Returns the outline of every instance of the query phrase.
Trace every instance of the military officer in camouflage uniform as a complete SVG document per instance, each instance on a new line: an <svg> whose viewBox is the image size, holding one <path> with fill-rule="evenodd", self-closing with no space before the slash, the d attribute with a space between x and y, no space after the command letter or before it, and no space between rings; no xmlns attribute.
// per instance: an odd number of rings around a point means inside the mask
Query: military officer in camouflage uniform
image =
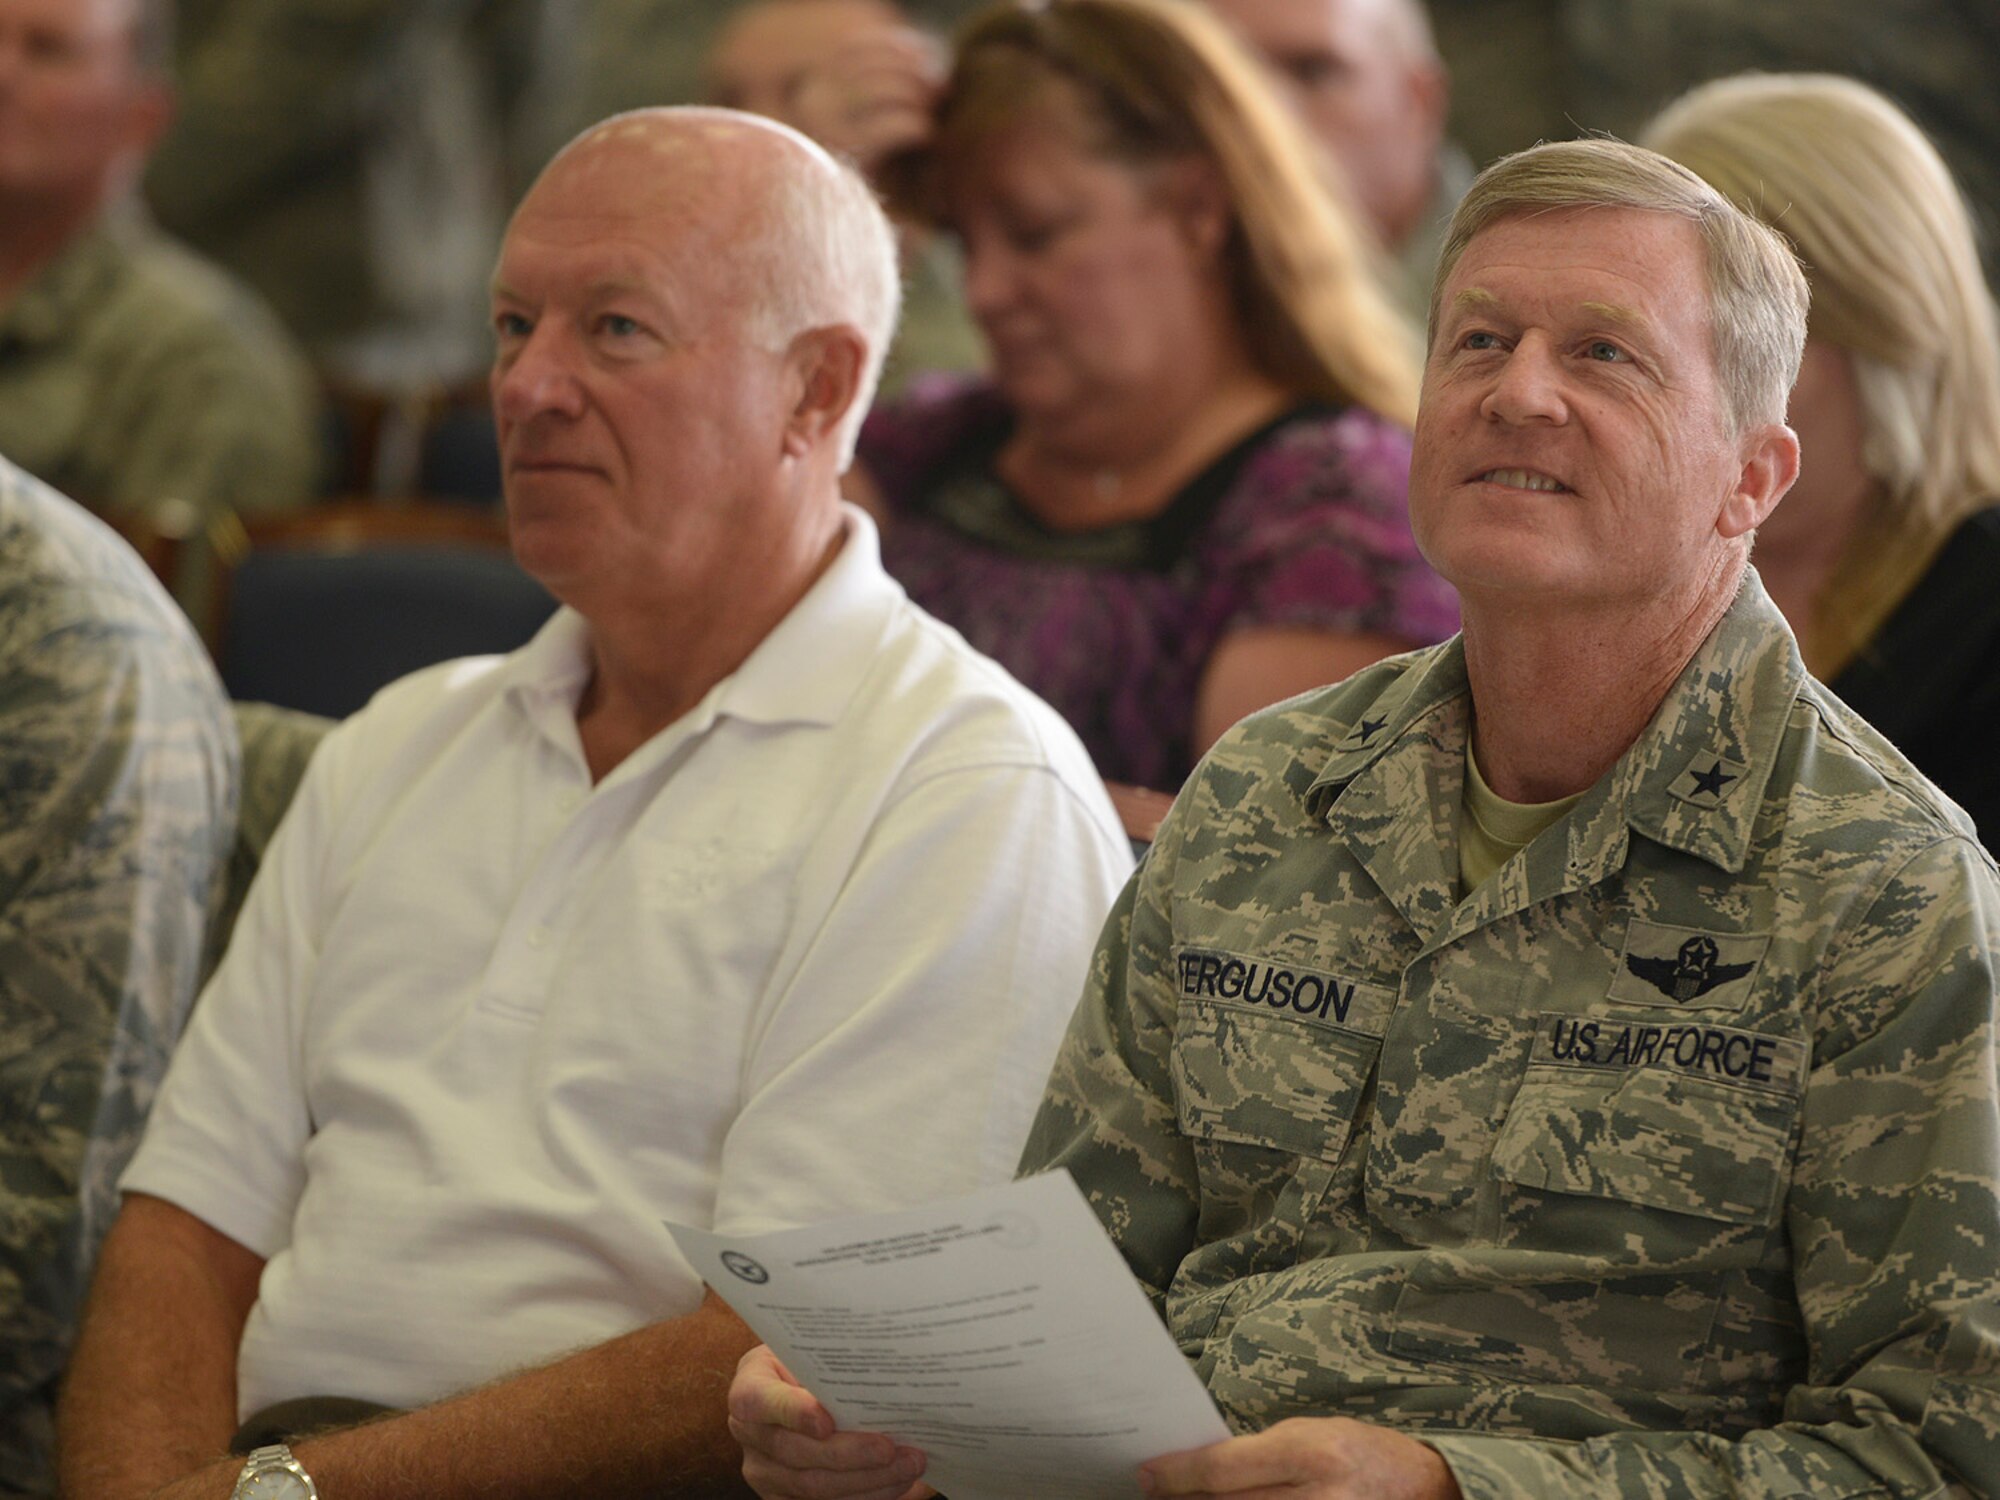
<svg viewBox="0 0 2000 1500"><path fill-rule="evenodd" d="M100 513L151 513L164 524L194 529L234 511L275 509L304 502L313 491L318 442L309 372L269 312L243 288L153 228L133 200L132 186L168 113L166 0L0 0L0 64L5 64L0 121L0 454ZM191 550L182 595L195 607L205 571Z"/></svg>
<svg viewBox="0 0 2000 1500"><path fill-rule="evenodd" d="M0 460L0 1496L53 1494L49 1443L53 1398L89 1260L118 1207L115 1182L132 1150L200 975L211 897L221 876L236 815L236 740L218 682L190 628L127 546L69 502Z"/></svg>
<svg viewBox="0 0 2000 1500"><path fill-rule="evenodd" d="M1746 563L1752 531L1797 474L1797 440L1780 422L1804 337L1805 287L1788 253L1688 174L1637 148L1597 140L1536 148L1490 169L1460 207L1441 265L1410 492L1418 540L1464 601L1464 635L1254 716L1224 737L1193 777L1108 926L1023 1163L1071 1170L1240 1437L1145 1466L1149 1494L1331 1497L1941 1495L2000 1488L2000 1090L1994 1033L2000 880L1964 816L1803 670L1791 636ZM917 1494L923 1456L875 1434L842 1434L764 1351L752 1351L732 1393L748 1476L764 1496Z"/></svg>

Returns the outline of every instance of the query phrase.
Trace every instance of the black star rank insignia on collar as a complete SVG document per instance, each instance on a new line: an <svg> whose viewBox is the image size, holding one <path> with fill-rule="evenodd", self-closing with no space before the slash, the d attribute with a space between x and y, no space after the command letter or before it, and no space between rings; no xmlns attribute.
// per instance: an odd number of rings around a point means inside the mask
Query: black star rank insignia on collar
<svg viewBox="0 0 2000 1500"><path fill-rule="evenodd" d="M1361 745L1366 746L1374 736L1386 726L1386 718L1371 720L1364 718L1355 729L1350 737L1358 740Z"/></svg>
<svg viewBox="0 0 2000 1500"><path fill-rule="evenodd" d="M1698 756L1691 760L1669 786L1671 796L1700 808L1715 808L1721 805L1730 788L1740 781L1747 772L1747 767L1726 757L1711 753Z"/></svg>

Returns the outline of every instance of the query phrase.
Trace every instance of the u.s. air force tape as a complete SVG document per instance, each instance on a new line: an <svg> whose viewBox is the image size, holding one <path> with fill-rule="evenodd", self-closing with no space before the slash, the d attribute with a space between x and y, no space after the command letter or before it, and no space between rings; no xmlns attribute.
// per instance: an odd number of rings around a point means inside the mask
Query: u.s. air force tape
<svg viewBox="0 0 2000 1500"><path fill-rule="evenodd" d="M1538 1065L1605 1070L1659 1069L1793 1096L1801 1092L1808 1060L1805 1040L1695 1022L1643 1022L1568 1013L1544 1012L1539 1018L1531 1062Z"/></svg>
<svg viewBox="0 0 2000 1500"><path fill-rule="evenodd" d="M1185 999L1203 1000L1281 1015L1290 1019L1335 1026L1374 1037L1382 1036L1396 999L1396 989L1348 975L1305 967L1283 959L1234 954L1220 950L1181 948L1174 951L1177 991Z"/></svg>

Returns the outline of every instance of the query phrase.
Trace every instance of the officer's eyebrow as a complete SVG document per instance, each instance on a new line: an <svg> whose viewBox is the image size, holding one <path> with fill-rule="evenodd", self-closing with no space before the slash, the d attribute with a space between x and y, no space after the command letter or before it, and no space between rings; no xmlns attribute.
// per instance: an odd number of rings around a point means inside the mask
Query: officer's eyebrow
<svg viewBox="0 0 2000 1500"><path fill-rule="evenodd" d="M1452 300L1452 310L1456 312L1490 310L1498 305L1499 300L1492 292L1477 286L1463 289L1456 294Z"/></svg>
<svg viewBox="0 0 2000 1500"><path fill-rule="evenodd" d="M1583 311L1600 320L1628 327L1643 329L1651 326L1650 320L1641 312L1621 304L1593 301L1587 301L1581 304Z"/></svg>

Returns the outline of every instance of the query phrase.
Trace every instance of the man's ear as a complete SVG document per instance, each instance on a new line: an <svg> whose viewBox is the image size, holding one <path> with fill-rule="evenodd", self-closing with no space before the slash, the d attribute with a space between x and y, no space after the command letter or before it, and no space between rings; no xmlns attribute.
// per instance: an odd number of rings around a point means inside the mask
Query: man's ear
<svg viewBox="0 0 2000 1500"><path fill-rule="evenodd" d="M1747 534L1761 524L1796 480L1800 465L1800 446L1795 432L1781 424L1766 424L1746 432L1739 445L1742 465L1736 484L1725 500L1717 518L1717 530L1723 537L1731 539Z"/></svg>
<svg viewBox="0 0 2000 1500"><path fill-rule="evenodd" d="M787 457L803 458L830 436L859 399L868 350L861 332L848 325L834 325L809 330L795 337L786 355L797 398L784 430L782 450Z"/></svg>

